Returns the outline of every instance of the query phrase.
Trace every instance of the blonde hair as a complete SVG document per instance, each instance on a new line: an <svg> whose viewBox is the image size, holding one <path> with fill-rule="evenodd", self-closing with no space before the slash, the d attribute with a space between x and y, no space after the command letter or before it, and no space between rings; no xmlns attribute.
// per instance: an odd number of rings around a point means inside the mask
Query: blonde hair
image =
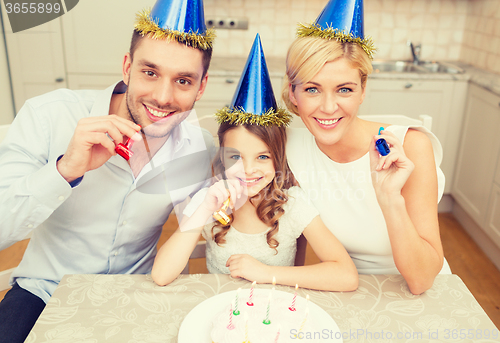
<svg viewBox="0 0 500 343"><path fill-rule="evenodd" d="M329 40L318 37L301 37L296 39L291 45L288 51L286 59L286 73L284 79L282 93L282 98L285 104L290 111L298 115L297 107L292 103L289 97L289 83L294 89L296 85L307 83L318 73L327 62L331 62L340 58L344 58L350 63L353 68L358 68L360 75L362 88L365 87L368 75L373 71L371 61L368 55L358 44L346 42L343 43L336 40Z"/></svg>

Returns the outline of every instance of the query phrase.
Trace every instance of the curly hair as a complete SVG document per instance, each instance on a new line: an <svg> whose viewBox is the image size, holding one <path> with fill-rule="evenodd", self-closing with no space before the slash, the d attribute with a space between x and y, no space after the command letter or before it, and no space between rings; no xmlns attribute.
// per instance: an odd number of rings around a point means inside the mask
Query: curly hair
<svg viewBox="0 0 500 343"><path fill-rule="evenodd" d="M267 244L277 252L279 242L273 237L279 232L279 219L284 213L283 205L289 200L285 190L293 186L295 180L288 165L285 154L286 136L286 131L285 127L270 126L266 127L252 124L234 125L226 122L221 124L218 130L219 146L223 148L225 134L231 130L241 126L251 133L255 135L260 139L268 146L275 171L275 176L272 181L257 194L249 199L253 203L258 202L256 210L258 216L261 221L271 228L267 234ZM212 237L217 244L221 245L225 243L225 237L233 221L233 216L230 214L230 221L226 226L218 223L212 228ZM223 164L222 148L215 158L212 164L212 172L213 176L224 175L225 168ZM219 232L215 233L215 228L220 228Z"/></svg>

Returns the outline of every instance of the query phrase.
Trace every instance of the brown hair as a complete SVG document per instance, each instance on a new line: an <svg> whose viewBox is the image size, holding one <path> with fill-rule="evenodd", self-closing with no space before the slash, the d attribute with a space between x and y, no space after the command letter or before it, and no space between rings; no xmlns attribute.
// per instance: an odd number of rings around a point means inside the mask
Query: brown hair
<svg viewBox="0 0 500 343"><path fill-rule="evenodd" d="M283 190L290 188L294 183L294 177L290 170L287 162L285 153L286 137L286 130L284 126L271 126L267 127L249 124L235 125L226 122L220 125L218 130L219 146L223 148L225 134L231 130L243 125L246 130L255 135L265 143L269 149L275 172L275 176L271 182L256 195L249 200L252 201L259 201L256 211L258 216L261 221L271 228L267 234L267 242L270 247L276 250L279 243L273 236L279 231L279 219L284 213L283 205L288 201L288 196ZM212 229L212 237L218 245L225 243L224 238L228 231L233 220L231 215L231 220L228 224L224 226L218 222ZM223 164L222 148L215 158L212 165L212 172L214 176L224 175L225 168ZM221 228L220 231L214 234L215 227Z"/></svg>
<svg viewBox="0 0 500 343"><path fill-rule="evenodd" d="M286 59L286 73L284 79L282 93L282 98L285 104L290 111L298 115L297 107L292 103L289 97L289 84L291 84L294 90L295 86L309 82L321 69L327 63L341 58L345 58L353 68L358 68L361 79L361 85L363 89L366 85L368 76L373 70L370 58L364 50L357 43L339 42L336 40L329 40L318 37L302 37L296 39L289 48Z"/></svg>
<svg viewBox="0 0 500 343"><path fill-rule="evenodd" d="M203 76L202 74L201 80L205 76L207 72L210 65L212 54L212 48L210 48L205 50L201 49L196 49L202 52ZM144 36L136 30L134 30L133 33L129 50L130 55L132 60L133 60L133 56L140 42ZM187 43L186 44L187 46L191 46Z"/></svg>

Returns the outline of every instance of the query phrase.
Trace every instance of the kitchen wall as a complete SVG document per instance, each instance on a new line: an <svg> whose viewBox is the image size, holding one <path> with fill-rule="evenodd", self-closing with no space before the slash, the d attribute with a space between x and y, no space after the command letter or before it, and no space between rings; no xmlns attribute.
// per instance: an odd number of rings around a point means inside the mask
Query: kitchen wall
<svg viewBox="0 0 500 343"><path fill-rule="evenodd" d="M464 62L469 63L481 68L500 73L500 1L496 0L476 0L468 2L468 13L465 28L463 43L460 58Z"/></svg>
<svg viewBox="0 0 500 343"><path fill-rule="evenodd" d="M410 59L410 49L406 46L407 39L422 44L422 58L428 59L456 61L460 59L465 27L469 21L468 12L478 7L482 7L482 3L500 2L483 0L365 0L365 34L372 37L378 49L375 59ZM297 22L309 23L315 19L326 4L327 0L205 0L205 8L206 16L249 17L249 29L245 31L218 30L218 38L213 56L246 56L257 31L261 34L266 56L284 57L288 47L295 37ZM468 62L474 62L473 58Z"/></svg>

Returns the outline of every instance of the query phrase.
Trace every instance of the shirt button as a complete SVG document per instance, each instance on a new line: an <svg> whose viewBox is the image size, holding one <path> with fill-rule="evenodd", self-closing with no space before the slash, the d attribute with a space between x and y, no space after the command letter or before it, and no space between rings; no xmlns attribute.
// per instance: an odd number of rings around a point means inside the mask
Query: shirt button
<svg viewBox="0 0 500 343"><path fill-rule="evenodd" d="M118 254L118 252L116 250L114 253L114 256L117 256Z"/></svg>
<svg viewBox="0 0 500 343"><path fill-rule="evenodd" d="M29 224L28 223L27 228L31 228L29 229L33 228L33 224Z"/></svg>
<svg viewBox="0 0 500 343"><path fill-rule="evenodd" d="M125 226L126 224L127 226L127 222L125 219L122 224Z"/></svg>
<svg viewBox="0 0 500 343"><path fill-rule="evenodd" d="M62 201L66 198L65 197L61 195L61 196L58 197L59 202L60 201Z"/></svg>

